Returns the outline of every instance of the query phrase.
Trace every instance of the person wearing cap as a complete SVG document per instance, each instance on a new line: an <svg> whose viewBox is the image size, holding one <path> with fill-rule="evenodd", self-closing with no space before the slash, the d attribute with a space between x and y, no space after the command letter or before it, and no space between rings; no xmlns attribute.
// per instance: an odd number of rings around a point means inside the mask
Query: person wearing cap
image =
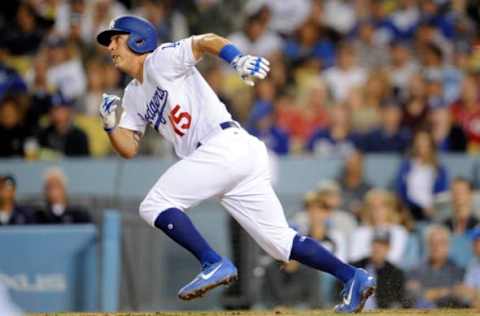
<svg viewBox="0 0 480 316"><path fill-rule="evenodd" d="M16 202L16 183L15 178L11 175L2 175L0 178L0 226L7 225L19 225L30 224L34 223L33 212L29 208L20 206Z"/></svg>
<svg viewBox="0 0 480 316"><path fill-rule="evenodd" d="M366 309L383 308L397 308L406 306L405 293L405 276L403 271L398 267L390 262L387 257L390 250L390 243L391 235L388 230L380 229L376 229L373 233L371 244L371 251L370 255L352 263L353 266L363 268L377 276L378 284L377 282L378 291L376 295L371 297L366 303Z"/></svg>
<svg viewBox="0 0 480 316"><path fill-rule="evenodd" d="M264 101L257 101L254 106L249 117L248 132L262 140L267 146L271 150L278 155L286 155L289 151L289 135L275 123L274 114L275 116L274 109L271 103ZM272 84L263 82L258 84Z"/></svg>
<svg viewBox="0 0 480 316"><path fill-rule="evenodd" d="M38 140L39 144L42 148L51 150L60 154L67 156L89 156L89 142L86 134L79 128L73 125L73 119L74 111L73 107L74 105L72 100L65 97L60 93L56 93L51 98L51 104L49 112L49 118L50 124L45 128L39 131L38 136Z"/></svg>
<svg viewBox="0 0 480 316"><path fill-rule="evenodd" d="M380 122L380 126L368 132L361 137L360 146L365 153L404 153L407 148L411 138L411 134L409 130L401 126L402 115L402 111L399 104L398 104L393 100L386 100L381 103L380 113L381 117Z"/></svg>
<svg viewBox="0 0 480 316"><path fill-rule="evenodd" d="M439 151L442 152L454 152L465 153L467 148L467 143L468 141L465 133L459 125L452 120L450 109L446 105L432 108L428 116L428 121L431 132Z"/></svg>

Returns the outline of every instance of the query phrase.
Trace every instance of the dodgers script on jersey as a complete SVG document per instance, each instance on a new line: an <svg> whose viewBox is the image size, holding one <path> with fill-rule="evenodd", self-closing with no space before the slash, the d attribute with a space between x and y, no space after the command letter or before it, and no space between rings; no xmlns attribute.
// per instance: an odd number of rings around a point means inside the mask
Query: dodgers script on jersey
<svg viewBox="0 0 480 316"><path fill-rule="evenodd" d="M231 116L195 66L197 62L193 56L192 47L192 37L173 43L166 43L160 46L146 58L144 66L144 79L142 83L135 79L128 84L123 97L122 106L124 110L119 125L120 127L144 133L146 126L150 125L166 139L174 145L175 151L180 158L184 158L194 151L201 142L218 132L221 122L231 121Z"/></svg>

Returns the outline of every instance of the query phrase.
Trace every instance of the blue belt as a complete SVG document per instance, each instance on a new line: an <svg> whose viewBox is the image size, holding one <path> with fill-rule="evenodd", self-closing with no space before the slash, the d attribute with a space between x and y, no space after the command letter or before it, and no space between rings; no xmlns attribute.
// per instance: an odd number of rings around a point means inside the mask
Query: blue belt
<svg viewBox="0 0 480 316"><path fill-rule="evenodd" d="M220 128L223 130L230 128L238 128L240 127L238 123L234 121L227 121L219 124ZM198 142L196 148L199 148L202 144L201 142Z"/></svg>

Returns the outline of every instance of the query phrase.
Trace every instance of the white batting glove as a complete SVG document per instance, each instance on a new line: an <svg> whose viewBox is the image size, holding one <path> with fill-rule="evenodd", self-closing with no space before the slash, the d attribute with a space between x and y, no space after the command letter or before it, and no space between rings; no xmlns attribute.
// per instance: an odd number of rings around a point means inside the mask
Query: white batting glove
<svg viewBox="0 0 480 316"><path fill-rule="evenodd" d="M270 70L269 66L270 64L268 60L262 57L253 56L249 55L240 55L235 57L231 63L234 69L239 73L241 78L246 84L250 86L254 86L255 84L254 78L263 79L265 78Z"/></svg>
<svg viewBox="0 0 480 316"><path fill-rule="evenodd" d="M102 96L102 102L100 106L99 111L101 117L103 121L105 131L110 132L115 128L116 124L116 107L120 104L121 100L118 96L104 93Z"/></svg>

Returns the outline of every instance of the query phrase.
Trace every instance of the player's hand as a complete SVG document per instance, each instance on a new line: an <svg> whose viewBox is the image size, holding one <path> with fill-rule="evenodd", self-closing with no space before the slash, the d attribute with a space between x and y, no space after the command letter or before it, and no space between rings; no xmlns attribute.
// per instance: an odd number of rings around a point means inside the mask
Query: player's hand
<svg viewBox="0 0 480 316"><path fill-rule="evenodd" d="M254 86L255 84L254 78L263 79L265 78L270 70L269 66L270 64L268 60L262 57L253 56L249 55L239 55L232 61L232 65L235 70L239 73L241 78L246 84L250 86Z"/></svg>
<svg viewBox="0 0 480 316"><path fill-rule="evenodd" d="M116 109L120 103L121 99L117 96L103 93L102 98L102 102L99 109L99 112L104 124L104 129L107 131L111 131L116 125Z"/></svg>

